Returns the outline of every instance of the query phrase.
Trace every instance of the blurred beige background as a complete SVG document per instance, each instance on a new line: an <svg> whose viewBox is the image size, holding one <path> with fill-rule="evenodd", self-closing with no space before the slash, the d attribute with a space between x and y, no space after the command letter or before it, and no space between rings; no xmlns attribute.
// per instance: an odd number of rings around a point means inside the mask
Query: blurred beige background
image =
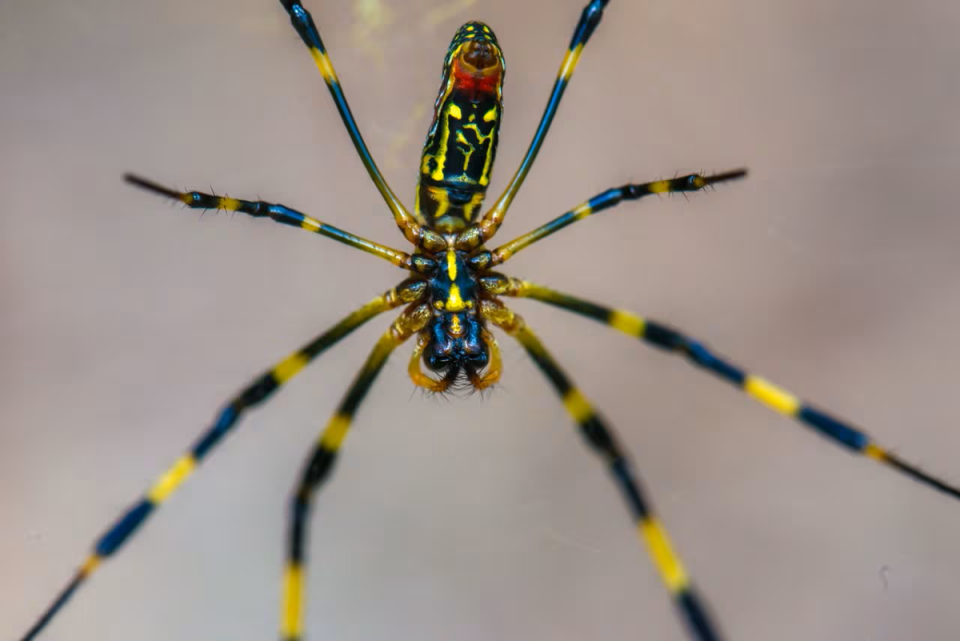
<svg viewBox="0 0 960 641"><path fill-rule="evenodd" d="M278 3L270 0L53 1L0 6L0 170L3 312L0 316L0 639L16 639L62 585L98 535L208 424L220 404L256 373L401 277L391 266L327 240L263 221L182 210L121 183L122 172L134 170L163 183L278 201L397 248L405 245L354 153L317 71ZM624 205L520 254L508 271L673 323L743 364L856 423L925 468L960 483L958 422L960 229L956 180L960 166L960 5L954 1L614 1L585 54L540 159L506 222L504 239L524 232L609 186L692 170L750 166L750 179L704 194ZM606 472L584 448L551 390L516 345L506 339L504 384L488 399L422 399L405 375L407 347L389 364L361 412L334 479L320 499L313 534L308 634L315 639L685 639ZM516 304L624 437L679 547L732 641L949 641L960 632L960 506L864 459L855 458L686 365L592 323L530 302ZM286 500L307 449L387 319L363 328L248 418L202 470L77 597L45 635L46 640L275 639ZM411 203L417 162L449 37L463 21L480 18L495 28L507 57L506 116L493 190L501 189L529 142L583 1L310 2L367 141L398 194Z"/></svg>

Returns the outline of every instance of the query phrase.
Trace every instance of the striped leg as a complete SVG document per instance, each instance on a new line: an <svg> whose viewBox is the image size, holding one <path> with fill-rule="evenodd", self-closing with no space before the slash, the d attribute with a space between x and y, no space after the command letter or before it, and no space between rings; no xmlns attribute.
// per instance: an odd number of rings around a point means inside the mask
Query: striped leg
<svg viewBox="0 0 960 641"><path fill-rule="evenodd" d="M719 641L721 637L705 606L697 594L679 556L674 551L667 533L654 511L637 474L633 472L625 452L612 431L603 421L520 317L497 302L480 306L483 315L516 338L530 355L561 397L564 405L579 427L587 442L606 462L627 503L638 529L638 533L686 625L691 638L695 641Z"/></svg>
<svg viewBox="0 0 960 641"><path fill-rule="evenodd" d="M519 167L505 190L489 212L485 214L479 225L483 243L493 237L504 219L507 210L521 187L537 156L550 127L564 93L577 65L583 48L602 19L603 11L610 0L591 0L583 11L563 60L543 115L529 147Z"/></svg>
<svg viewBox="0 0 960 641"><path fill-rule="evenodd" d="M345 318L329 330L287 357L270 370L257 378L229 402L216 418L212 426L200 436L193 446L160 477L142 498L131 507L96 543L93 550L68 584L21 640L28 641L35 639L57 613L106 558L115 554L130 537L145 523L147 519L179 486L210 453L231 430L246 410L262 403L313 359L376 315L393 308L420 300L426 292L425 282L408 280L392 290L374 299Z"/></svg>
<svg viewBox="0 0 960 641"><path fill-rule="evenodd" d="M692 174L667 180L661 180L639 184L628 184L618 188L610 189L597 195L555 219L493 250L490 265L497 265L507 261L513 254L577 221L615 206L625 200L635 200L651 194L656 194L697 191L717 183L743 178L747 173L746 169L737 169L710 176Z"/></svg>
<svg viewBox="0 0 960 641"><path fill-rule="evenodd" d="M400 268L417 271L429 271L424 262L433 262L423 257L416 258L402 251L396 250L354 235L282 205L258 201L251 201L213 195L195 191L185 192L170 189L146 179L128 173L124 178L128 183L151 192L174 199L193 209L212 209L242 212L257 218L268 217L277 222L310 231L387 260Z"/></svg>
<svg viewBox="0 0 960 641"><path fill-rule="evenodd" d="M423 229L395 195L380 172L364 141L348 104L333 66L311 14L304 8L300 0L280 0L283 6L289 14L292 24L308 48L329 90L357 152L369 174L394 216L396 223L410 243L417 244L428 230Z"/></svg>
<svg viewBox="0 0 960 641"><path fill-rule="evenodd" d="M686 357L691 363L733 384L761 403L782 414L798 421L845 448L889 466L921 483L956 499L960 499L960 490L931 475L882 448L866 433L814 407L773 383L759 376L747 373L740 367L715 354L700 342L656 321L645 319L627 312L602 306L524 281L500 276L490 276L484 284L488 291L502 290L501 294L535 299L582 315L606 324L632 337L640 339L654 346Z"/></svg>
<svg viewBox="0 0 960 641"><path fill-rule="evenodd" d="M298 641L303 638L303 625L305 582L306 538L313 495L328 478L354 415L393 350L425 325L431 316L429 306L424 304L410 308L402 314L378 341L312 450L291 503L290 522L286 567L284 571L281 607L280 641Z"/></svg>

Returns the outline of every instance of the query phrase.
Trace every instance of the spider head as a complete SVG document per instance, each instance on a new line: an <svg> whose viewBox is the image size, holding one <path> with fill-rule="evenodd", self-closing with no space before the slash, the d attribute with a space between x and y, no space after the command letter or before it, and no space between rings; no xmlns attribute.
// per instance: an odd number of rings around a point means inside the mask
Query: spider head
<svg viewBox="0 0 960 641"><path fill-rule="evenodd" d="M435 392L442 392L465 381L474 388L481 390L493 384L499 378L500 360L495 339L485 328L479 313L478 285L463 253L451 249L446 252L445 259L437 262L443 265L430 280L432 320L422 332L410 366L410 375L416 384ZM426 368L438 377L433 378L421 372L421 362Z"/></svg>
<svg viewBox="0 0 960 641"><path fill-rule="evenodd" d="M448 387L464 377L472 381L479 381L479 373L488 365L489 357L484 337L484 330L477 316L477 284L461 253L450 249L446 254L443 267L431 282L434 318L424 338L423 363L431 371L437 373Z"/></svg>
<svg viewBox="0 0 960 641"><path fill-rule="evenodd" d="M484 338L484 331L474 314L447 312L437 316L429 330L429 336L423 355L423 361L427 369L437 374L446 386L455 385L459 381L465 378L476 386L481 379L480 373L489 363L489 351Z"/></svg>

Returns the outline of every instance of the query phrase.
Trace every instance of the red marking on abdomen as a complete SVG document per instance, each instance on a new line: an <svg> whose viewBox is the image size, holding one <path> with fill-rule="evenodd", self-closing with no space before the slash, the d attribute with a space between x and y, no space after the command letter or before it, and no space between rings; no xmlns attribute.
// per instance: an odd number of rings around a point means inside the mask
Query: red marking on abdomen
<svg viewBox="0 0 960 641"><path fill-rule="evenodd" d="M495 94L501 82L502 72L498 65L493 71L487 70L477 73L466 70L457 59L453 61L454 92L465 94L467 99L475 99L480 95L488 95Z"/></svg>

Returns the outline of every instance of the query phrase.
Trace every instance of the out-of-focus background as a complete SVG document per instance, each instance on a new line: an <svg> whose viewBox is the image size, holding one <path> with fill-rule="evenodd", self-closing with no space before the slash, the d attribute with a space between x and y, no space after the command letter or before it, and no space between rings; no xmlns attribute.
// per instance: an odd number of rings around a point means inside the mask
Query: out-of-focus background
<svg viewBox="0 0 960 641"><path fill-rule="evenodd" d="M219 405L257 373L402 277L389 265L320 237L245 216L185 211L120 182L130 169L166 184L279 201L374 240L405 246L359 162L315 67L278 3L267 0L55 1L0 6L0 194L3 200L0 426L0 639L17 639L67 579L97 536L208 424ZM613 1L585 53L539 160L502 229L507 240L611 186L689 171L750 166L750 179L707 193L627 204L564 232L514 258L506 271L672 323L761 374L859 424L911 461L959 482L960 222L958 218L960 5L953 1ZM517 346L506 338L503 384L488 399L423 399L405 375L407 348L390 362L361 411L333 480L319 498L311 540L308 635L332 639L686 639L601 463L586 451L550 388ZM856 458L690 367L585 320L523 300L516 305L624 437L686 562L731 640L949 641L960 631L960 505L865 459ZM102 569L48 630L47 640L275 639L286 501L307 449L387 320L381 318L332 351L244 423L122 553ZM506 116L492 193L501 189L529 142L584 1L310 1L369 147L399 195L411 204L416 168L449 37L468 18L494 27L507 57Z"/></svg>

